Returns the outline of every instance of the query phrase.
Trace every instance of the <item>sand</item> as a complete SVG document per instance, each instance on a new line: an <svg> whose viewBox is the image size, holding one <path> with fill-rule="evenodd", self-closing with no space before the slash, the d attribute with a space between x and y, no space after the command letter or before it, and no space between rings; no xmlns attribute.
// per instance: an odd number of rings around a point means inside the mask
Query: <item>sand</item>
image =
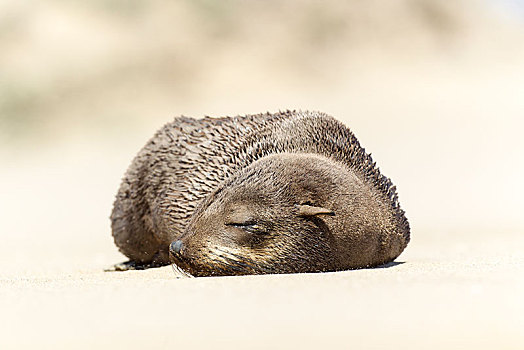
<svg viewBox="0 0 524 350"><path fill-rule="evenodd" d="M524 237L519 232L469 232L445 232L431 236L418 231L409 248L396 262L386 267L333 273L177 279L170 267L141 271L110 273L101 271L112 259L64 273L26 274L1 279L0 296L2 348L80 349L107 348L135 349L156 347L280 349L296 348L431 349L521 349L524 345L524 304L522 296L524 291L523 256Z"/></svg>

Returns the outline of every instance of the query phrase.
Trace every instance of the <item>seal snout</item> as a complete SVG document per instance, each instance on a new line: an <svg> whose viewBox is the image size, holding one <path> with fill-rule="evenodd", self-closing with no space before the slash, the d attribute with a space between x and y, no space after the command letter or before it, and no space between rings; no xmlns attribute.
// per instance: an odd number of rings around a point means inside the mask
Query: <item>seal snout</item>
<svg viewBox="0 0 524 350"><path fill-rule="evenodd" d="M172 242L170 245L170 250L171 254L176 255L180 255L182 250L183 250L184 245L182 241L180 240L179 240Z"/></svg>

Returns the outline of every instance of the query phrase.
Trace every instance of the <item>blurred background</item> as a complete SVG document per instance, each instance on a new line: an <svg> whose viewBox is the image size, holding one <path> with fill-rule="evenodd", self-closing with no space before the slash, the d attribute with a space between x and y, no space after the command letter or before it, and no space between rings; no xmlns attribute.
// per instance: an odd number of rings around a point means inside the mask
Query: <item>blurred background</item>
<svg viewBox="0 0 524 350"><path fill-rule="evenodd" d="M0 0L0 311L0 342L4 348L57 349L145 348L175 342L177 347L202 348L342 348L342 344L364 349L523 349L524 237L524 137L524 0L264 0L89 0ZM180 115L196 117L246 114L289 109L318 110L331 114L349 126L383 171L397 185L400 201L412 226L412 242L392 267L334 273L175 280L170 267L122 273L103 273L105 267L125 260L112 243L109 216L120 181L131 160L158 128Z"/></svg>
<svg viewBox="0 0 524 350"><path fill-rule="evenodd" d="M523 144L524 108L524 1L481 0L299 1L182 0L2 1L0 7L0 230L3 239L0 254L4 274L101 266L124 260L112 243L108 218L120 180L133 157L158 128L176 116L223 116L289 109L318 110L331 114L349 126L398 189L401 203L411 223L413 240L409 248L416 253L417 238L438 239L480 232L516 231L524 228Z"/></svg>

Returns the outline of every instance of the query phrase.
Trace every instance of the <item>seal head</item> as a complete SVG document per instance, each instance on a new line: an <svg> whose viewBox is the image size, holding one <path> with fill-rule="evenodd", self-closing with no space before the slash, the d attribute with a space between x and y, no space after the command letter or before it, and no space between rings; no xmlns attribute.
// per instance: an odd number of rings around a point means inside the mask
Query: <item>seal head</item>
<svg viewBox="0 0 524 350"><path fill-rule="evenodd" d="M208 196L196 210L184 234L170 245L171 262L193 276L228 275L333 271L377 265L393 260L402 252L407 242L395 217L390 209L389 199L346 166L323 155L299 153L281 153L263 157L237 173Z"/></svg>

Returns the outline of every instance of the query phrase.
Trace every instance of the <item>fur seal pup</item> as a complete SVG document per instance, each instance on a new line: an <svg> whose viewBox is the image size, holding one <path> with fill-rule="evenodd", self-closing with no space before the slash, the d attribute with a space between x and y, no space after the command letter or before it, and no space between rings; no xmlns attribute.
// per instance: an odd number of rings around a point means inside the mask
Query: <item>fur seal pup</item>
<svg viewBox="0 0 524 350"><path fill-rule="evenodd" d="M131 261L113 267L117 270L153 267L174 263L179 270L194 276L229 275L334 271L375 266L392 261L404 250L410 239L409 224L399 204L395 188L389 179L382 174L348 128L330 116L317 112L288 111L279 113L203 119L178 118L162 127L137 155L125 175L116 198L111 218L114 243Z"/></svg>

